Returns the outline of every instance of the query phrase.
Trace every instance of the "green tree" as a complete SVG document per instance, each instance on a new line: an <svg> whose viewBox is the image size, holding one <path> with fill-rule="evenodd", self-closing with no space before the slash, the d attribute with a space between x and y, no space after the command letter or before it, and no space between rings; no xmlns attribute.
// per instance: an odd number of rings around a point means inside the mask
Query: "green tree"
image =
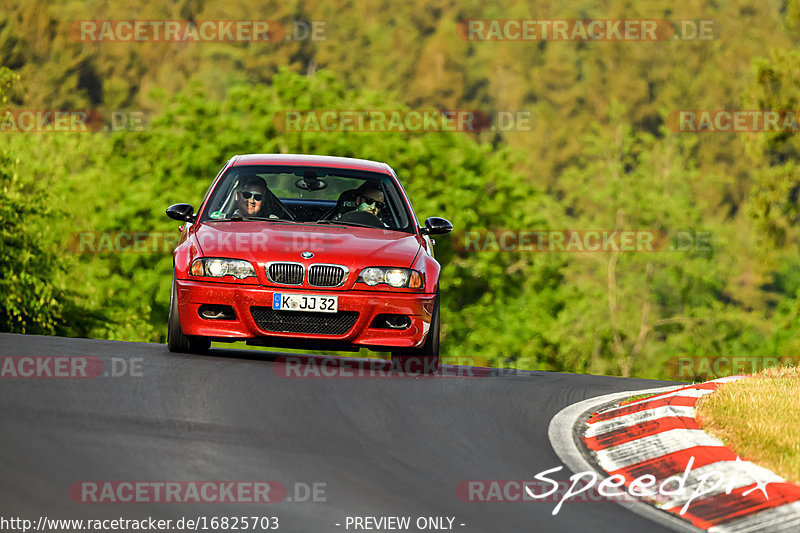
<svg viewBox="0 0 800 533"><path fill-rule="evenodd" d="M41 184L22 180L19 173L19 159L10 151L0 148L0 262L3 266L3 275L0 279L0 292L3 296L0 306L0 330L21 333L36 333L53 334L63 321L63 293L53 283L53 271L58 268L58 259L41 248L42 234L29 230L28 223L33 217L43 214L41 210L47 203ZM19 76L3 66L0 70L0 102L6 103L8 93Z"/></svg>
<svg viewBox="0 0 800 533"><path fill-rule="evenodd" d="M746 145L754 167L754 180L751 201L751 211L773 243L783 246L800 244L800 234L797 227L800 222L800 144L797 134L791 131L761 132L747 138ZM748 99L759 109L796 112L800 104L800 75L798 71L800 64L800 51L774 49L767 58L759 58L755 63L755 85ZM796 116L794 122L800 122L800 117Z"/></svg>
<svg viewBox="0 0 800 533"><path fill-rule="evenodd" d="M663 131L659 137L646 133L637 133L624 119L624 108L612 102L612 129L594 122L583 139L582 157L561 176L560 185L568 192L562 200L578 227L602 230L647 230L665 238L656 240L653 253L600 253L571 257L565 280L575 288L553 331L561 350L555 364L568 369L609 374L663 376L665 363L672 357L684 355L728 355L732 343L741 339L753 326L729 293L729 280L736 267L729 234L721 223L703 216L708 207L695 186L699 176L693 152L697 139ZM685 250L675 249L677 235L708 235L708 242ZM713 186L713 176L704 176L704 186Z"/></svg>

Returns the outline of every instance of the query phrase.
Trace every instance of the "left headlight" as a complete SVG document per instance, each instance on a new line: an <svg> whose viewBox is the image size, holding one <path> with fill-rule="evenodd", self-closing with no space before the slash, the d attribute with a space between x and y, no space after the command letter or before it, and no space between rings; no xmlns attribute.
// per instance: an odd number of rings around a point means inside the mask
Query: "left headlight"
<svg viewBox="0 0 800 533"><path fill-rule="evenodd" d="M370 286L374 286L383 283L396 288L423 288L423 282L422 275L416 270L404 268L386 267L369 267L363 269L357 278L357 282L362 282Z"/></svg>
<svg viewBox="0 0 800 533"><path fill-rule="evenodd" d="M238 279L242 279L256 276L253 266L247 261L235 259L219 258L198 258L193 261L190 270L190 274L195 276L214 277L222 277L230 275Z"/></svg>

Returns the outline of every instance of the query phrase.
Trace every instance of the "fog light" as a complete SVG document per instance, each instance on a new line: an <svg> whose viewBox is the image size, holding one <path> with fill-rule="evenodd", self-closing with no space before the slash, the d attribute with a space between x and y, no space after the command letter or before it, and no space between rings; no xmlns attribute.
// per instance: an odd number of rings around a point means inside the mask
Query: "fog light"
<svg viewBox="0 0 800 533"><path fill-rule="evenodd" d="M370 326L371 328L382 329L407 329L411 324L410 316L399 314L380 314L375 317Z"/></svg>
<svg viewBox="0 0 800 533"><path fill-rule="evenodd" d="M236 318L235 312L231 306L223 305L204 305L206 304L200 306L198 313L201 318L209 320L235 320Z"/></svg>

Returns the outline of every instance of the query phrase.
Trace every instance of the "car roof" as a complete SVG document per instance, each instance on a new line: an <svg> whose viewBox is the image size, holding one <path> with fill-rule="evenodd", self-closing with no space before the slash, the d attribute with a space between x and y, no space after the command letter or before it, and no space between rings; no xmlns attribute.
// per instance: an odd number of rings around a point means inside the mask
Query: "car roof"
<svg viewBox="0 0 800 533"><path fill-rule="evenodd" d="M314 166L337 168L343 168L385 173L392 174L390 167L384 163L362 159L344 157L298 154L248 154L234 156L231 166L254 165L291 165Z"/></svg>

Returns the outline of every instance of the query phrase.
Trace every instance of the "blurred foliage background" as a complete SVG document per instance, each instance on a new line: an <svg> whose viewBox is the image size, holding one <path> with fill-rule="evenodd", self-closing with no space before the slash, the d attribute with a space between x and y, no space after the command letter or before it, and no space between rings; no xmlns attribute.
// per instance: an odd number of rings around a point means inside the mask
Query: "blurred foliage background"
<svg viewBox="0 0 800 533"><path fill-rule="evenodd" d="M647 377L670 377L670 359L688 356L800 356L799 135L787 133L676 133L665 127L668 113L682 109L797 109L800 92L800 3L796 0L729 0L668 7L657 1L529 2L510 0L496 6L473 0L348 1L344 0L243 0L233 5L200 0L143 3L7 0L0 16L0 88L3 109L92 110L142 112L149 118L144 129L89 133L0 133L0 331L165 343L171 264L171 254L79 254L68 251L69 235L77 231L176 231L177 224L163 216L166 206L183 201L197 205L224 161L238 153L311 153L384 160L399 173L420 218L443 215L459 229L640 229L711 232L712 249L649 253L459 253L449 237L437 237L438 258L442 263L442 350L447 355L486 358L497 366ZM461 40L455 28L466 18L658 18L672 21L714 19L718 35L709 41L611 42L483 42ZM286 109L466 109L528 111L533 118L533 131L393 133L277 131L273 117ZM324 40L286 40L274 43L76 42L68 33L73 21L98 19L323 21Z"/></svg>

